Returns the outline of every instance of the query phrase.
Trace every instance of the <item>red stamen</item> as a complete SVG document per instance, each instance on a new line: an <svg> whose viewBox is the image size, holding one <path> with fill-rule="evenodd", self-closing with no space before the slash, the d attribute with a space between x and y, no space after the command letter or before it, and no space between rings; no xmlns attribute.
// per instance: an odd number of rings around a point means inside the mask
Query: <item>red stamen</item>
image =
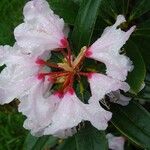
<svg viewBox="0 0 150 150"><path fill-rule="evenodd" d="M89 73L80 72L77 74L88 77Z"/></svg>
<svg viewBox="0 0 150 150"><path fill-rule="evenodd" d="M56 64L51 63L47 62L44 64L46 65L53 68L62 69L61 67L60 67Z"/></svg>
<svg viewBox="0 0 150 150"><path fill-rule="evenodd" d="M50 77L48 79L49 82L54 83L55 83L56 80L54 78Z"/></svg>
<svg viewBox="0 0 150 150"><path fill-rule="evenodd" d="M50 72L48 73L40 73L38 74L38 78L39 80L44 79L45 79L45 76L49 76L48 81L51 81L49 82L53 83L58 79L56 78L68 75L68 72L63 73L65 72Z"/></svg>
<svg viewBox="0 0 150 150"><path fill-rule="evenodd" d="M71 56L68 56L66 52L62 49L61 52L66 59L70 66L71 66ZM70 57L70 58L69 59L69 57Z"/></svg>
<svg viewBox="0 0 150 150"><path fill-rule="evenodd" d="M45 65L49 67L57 68L58 69L63 69L56 64L47 62L42 59L38 58L36 61L37 64L41 65Z"/></svg>
<svg viewBox="0 0 150 150"><path fill-rule="evenodd" d="M69 44L67 48L68 52L68 62L71 67L71 50Z"/></svg>
<svg viewBox="0 0 150 150"><path fill-rule="evenodd" d="M95 73L93 72L92 72L88 74L88 78L91 79L93 74Z"/></svg>
<svg viewBox="0 0 150 150"><path fill-rule="evenodd" d="M79 75L86 76L87 78L91 78L93 73L95 72L84 73L86 72L79 72Z"/></svg>
<svg viewBox="0 0 150 150"><path fill-rule="evenodd" d="M37 77L40 81L41 80L45 78L45 77L46 76L41 73L39 73Z"/></svg>

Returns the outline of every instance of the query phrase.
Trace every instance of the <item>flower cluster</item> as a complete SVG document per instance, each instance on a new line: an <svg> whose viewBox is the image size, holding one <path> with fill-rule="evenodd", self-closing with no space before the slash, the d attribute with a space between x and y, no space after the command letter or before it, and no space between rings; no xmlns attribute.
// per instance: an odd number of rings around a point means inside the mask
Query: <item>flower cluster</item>
<svg viewBox="0 0 150 150"><path fill-rule="evenodd" d="M0 75L0 103L3 104L11 102L15 98L20 99L19 109L27 118L24 123L24 128L31 130L31 133L38 136L43 135L52 135L60 137L70 136L76 132L76 128L82 121L90 121L94 127L100 130L106 130L108 123L112 116L112 113L102 108L99 102L103 99L107 93L110 98L119 93L119 89L126 92L130 89L129 85L125 82L128 72L132 70L133 68L132 64L128 57L120 53L120 50L136 27L134 26L127 31L123 31L117 26L126 21L123 15L119 15L117 18L115 24L106 28L100 38L89 47L83 47L78 55L79 56L74 56L69 44L67 37L69 30L63 19L59 18L50 8L46 0L32 0L25 5L23 13L24 15L24 22L15 28L14 33L16 41L13 47L7 46L0 46L0 61L1 65L5 64L6 66L2 71ZM81 80L81 76L85 76L90 86L91 96L87 103L85 103L78 98L74 89L74 80ZM106 67L106 73L104 74L96 72L86 72L82 71L82 65L85 59L90 59L88 58L104 63ZM54 51L62 54L64 58L62 62L56 63L50 61L51 51ZM117 102L125 105L128 103L128 99L122 96L122 102ZM54 84L59 84L57 89L52 88Z"/></svg>

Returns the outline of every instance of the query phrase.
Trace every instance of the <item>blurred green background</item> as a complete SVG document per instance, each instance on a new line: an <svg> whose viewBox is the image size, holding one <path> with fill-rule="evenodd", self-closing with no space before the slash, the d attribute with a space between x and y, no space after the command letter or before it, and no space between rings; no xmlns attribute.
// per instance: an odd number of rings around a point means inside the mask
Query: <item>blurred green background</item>
<svg viewBox="0 0 150 150"><path fill-rule="evenodd" d="M23 115L17 112L17 101L15 101L10 104L2 106L0 106L0 150L21 150L22 148L23 143L27 133L27 131L22 127L24 118ZM0 0L0 45L7 45L5 44L13 45L15 40L14 41L13 32L14 28L23 20L22 10L25 3L25 0Z"/></svg>

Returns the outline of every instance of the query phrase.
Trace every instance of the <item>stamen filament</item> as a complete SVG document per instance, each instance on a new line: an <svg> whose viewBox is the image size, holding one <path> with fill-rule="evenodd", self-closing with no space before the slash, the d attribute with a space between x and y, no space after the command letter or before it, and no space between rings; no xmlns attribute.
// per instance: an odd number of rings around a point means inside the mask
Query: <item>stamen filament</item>
<svg viewBox="0 0 150 150"><path fill-rule="evenodd" d="M70 64L70 62L69 58L67 54L64 50L63 48L61 51L61 52L66 59L69 64Z"/></svg>
<svg viewBox="0 0 150 150"><path fill-rule="evenodd" d="M50 72L48 73L40 73L39 75L44 77L45 76L56 76L57 77L64 76L68 74L68 72L63 73L65 72Z"/></svg>
<svg viewBox="0 0 150 150"><path fill-rule="evenodd" d="M51 63L47 62L45 62L45 66L46 65L49 67L60 69L63 69L60 67L56 64Z"/></svg>
<svg viewBox="0 0 150 150"><path fill-rule="evenodd" d="M71 67L71 60L72 62L71 57L71 50L69 45L67 46L68 54L68 62Z"/></svg>
<svg viewBox="0 0 150 150"><path fill-rule="evenodd" d="M63 69L56 64L44 61L43 59L38 58L36 61L37 64L41 65L45 65L49 67L57 68L58 69Z"/></svg>
<svg viewBox="0 0 150 150"><path fill-rule="evenodd" d="M88 77L90 73L80 72L77 74Z"/></svg>

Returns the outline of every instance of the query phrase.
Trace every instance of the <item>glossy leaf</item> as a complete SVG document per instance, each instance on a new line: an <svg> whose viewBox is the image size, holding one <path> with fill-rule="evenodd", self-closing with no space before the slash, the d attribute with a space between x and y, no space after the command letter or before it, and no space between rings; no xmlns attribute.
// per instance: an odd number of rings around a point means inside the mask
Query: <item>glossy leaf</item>
<svg viewBox="0 0 150 150"><path fill-rule="evenodd" d="M149 43L149 38L144 36L145 37L139 37L135 36L137 37L134 36L132 39L140 51L140 53L141 53L145 63L146 63L146 65L147 69L150 65L150 58L149 60L150 56Z"/></svg>
<svg viewBox="0 0 150 150"><path fill-rule="evenodd" d="M143 37L147 37L150 38L150 19L148 20L147 20L144 22L138 25L135 32L134 32L133 36Z"/></svg>
<svg viewBox="0 0 150 150"><path fill-rule="evenodd" d="M138 48L132 41L128 41L128 42L125 46L125 50L130 59L132 60L134 67L133 71L129 73L128 78L127 80L131 88L131 92L135 94L137 94L141 89L142 85L143 85L146 73L146 69L145 66L143 59Z"/></svg>
<svg viewBox="0 0 150 150"><path fill-rule="evenodd" d="M79 99L85 103L88 103L89 98L91 97L91 93L89 91L89 85L87 79L88 78L82 77L81 76L81 81L77 81L75 84L74 88Z"/></svg>
<svg viewBox="0 0 150 150"><path fill-rule="evenodd" d="M146 101L150 101L150 74L148 71L144 84L145 82L145 87L144 88L138 95L137 99L143 100Z"/></svg>
<svg viewBox="0 0 150 150"><path fill-rule="evenodd" d="M137 2L132 11L130 14L129 21L130 19L130 21L139 17L144 14L150 10L150 1L148 0L139 0L135 1Z"/></svg>
<svg viewBox="0 0 150 150"><path fill-rule="evenodd" d="M97 130L97 129L90 125L87 126L81 130L75 135L77 150L106 150L108 149L108 145L105 135L106 134L102 131Z"/></svg>
<svg viewBox="0 0 150 150"><path fill-rule="evenodd" d="M131 141L135 144L143 148L150 148L150 125L149 127L150 121L150 115L148 111L144 109L141 105L132 100L128 106L124 107L116 104L112 104L111 107L111 111L113 112L113 116L111 121L114 126L125 136Z"/></svg>
<svg viewBox="0 0 150 150"><path fill-rule="evenodd" d="M76 150L76 143L74 135L73 137L71 137L60 143L60 144L57 148L57 150Z"/></svg>
<svg viewBox="0 0 150 150"><path fill-rule="evenodd" d="M99 12L99 15L103 18L101 19L106 19L108 16L114 18L115 19L117 15L117 13L118 11L116 6L117 2L116 4L114 0L109 1L111 0L102 0Z"/></svg>
<svg viewBox="0 0 150 150"><path fill-rule="evenodd" d="M50 136L43 136L39 138L37 137L35 137L30 134L28 134L28 136L26 138L23 148L23 150L40 150L46 148L50 148L54 146L57 142L57 138Z"/></svg>
<svg viewBox="0 0 150 150"><path fill-rule="evenodd" d="M69 138L64 141L65 142L60 143L60 146L56 149L59 150L106 150L108 149L108 145L107 140L105 136L105 133L102 131L100 131L93 127L93 126L86 122L83 128L82 126L79 131L72 137Z"/></svg>
<svg viewBox="0 0 150 150"><path fill-rule="evenodd" d="M16 26L21 22L23 21L23 15L22 10L24 6L25 2L25 0L21 0L19 1L15 0L11 1L7 0L1 0L0 3L0 15L1 13L0 22L0 44L4 45L9 44L13 45L14 40L15 42L13 35L13 31Z"/></svg>
<svg viewBox="0 0 150 150"><path fill-rule="evenodd" d="M72 35L71 37L73 46L76 51L78 51L84 46L88 46L90 42L91 38L94 28L94 27L98 13L99 7L101 3L101 0L82 0L78 14L76 19L75 24Z"/></svg>
<svg viewBox="0 0 150 150"><path fill-rule="evenodd" d="M74 2L71 0L49 0L50 5L51 7L57 15L61 16L65 21L67 23L73 25L78 11L78 5Z"/></svg>

